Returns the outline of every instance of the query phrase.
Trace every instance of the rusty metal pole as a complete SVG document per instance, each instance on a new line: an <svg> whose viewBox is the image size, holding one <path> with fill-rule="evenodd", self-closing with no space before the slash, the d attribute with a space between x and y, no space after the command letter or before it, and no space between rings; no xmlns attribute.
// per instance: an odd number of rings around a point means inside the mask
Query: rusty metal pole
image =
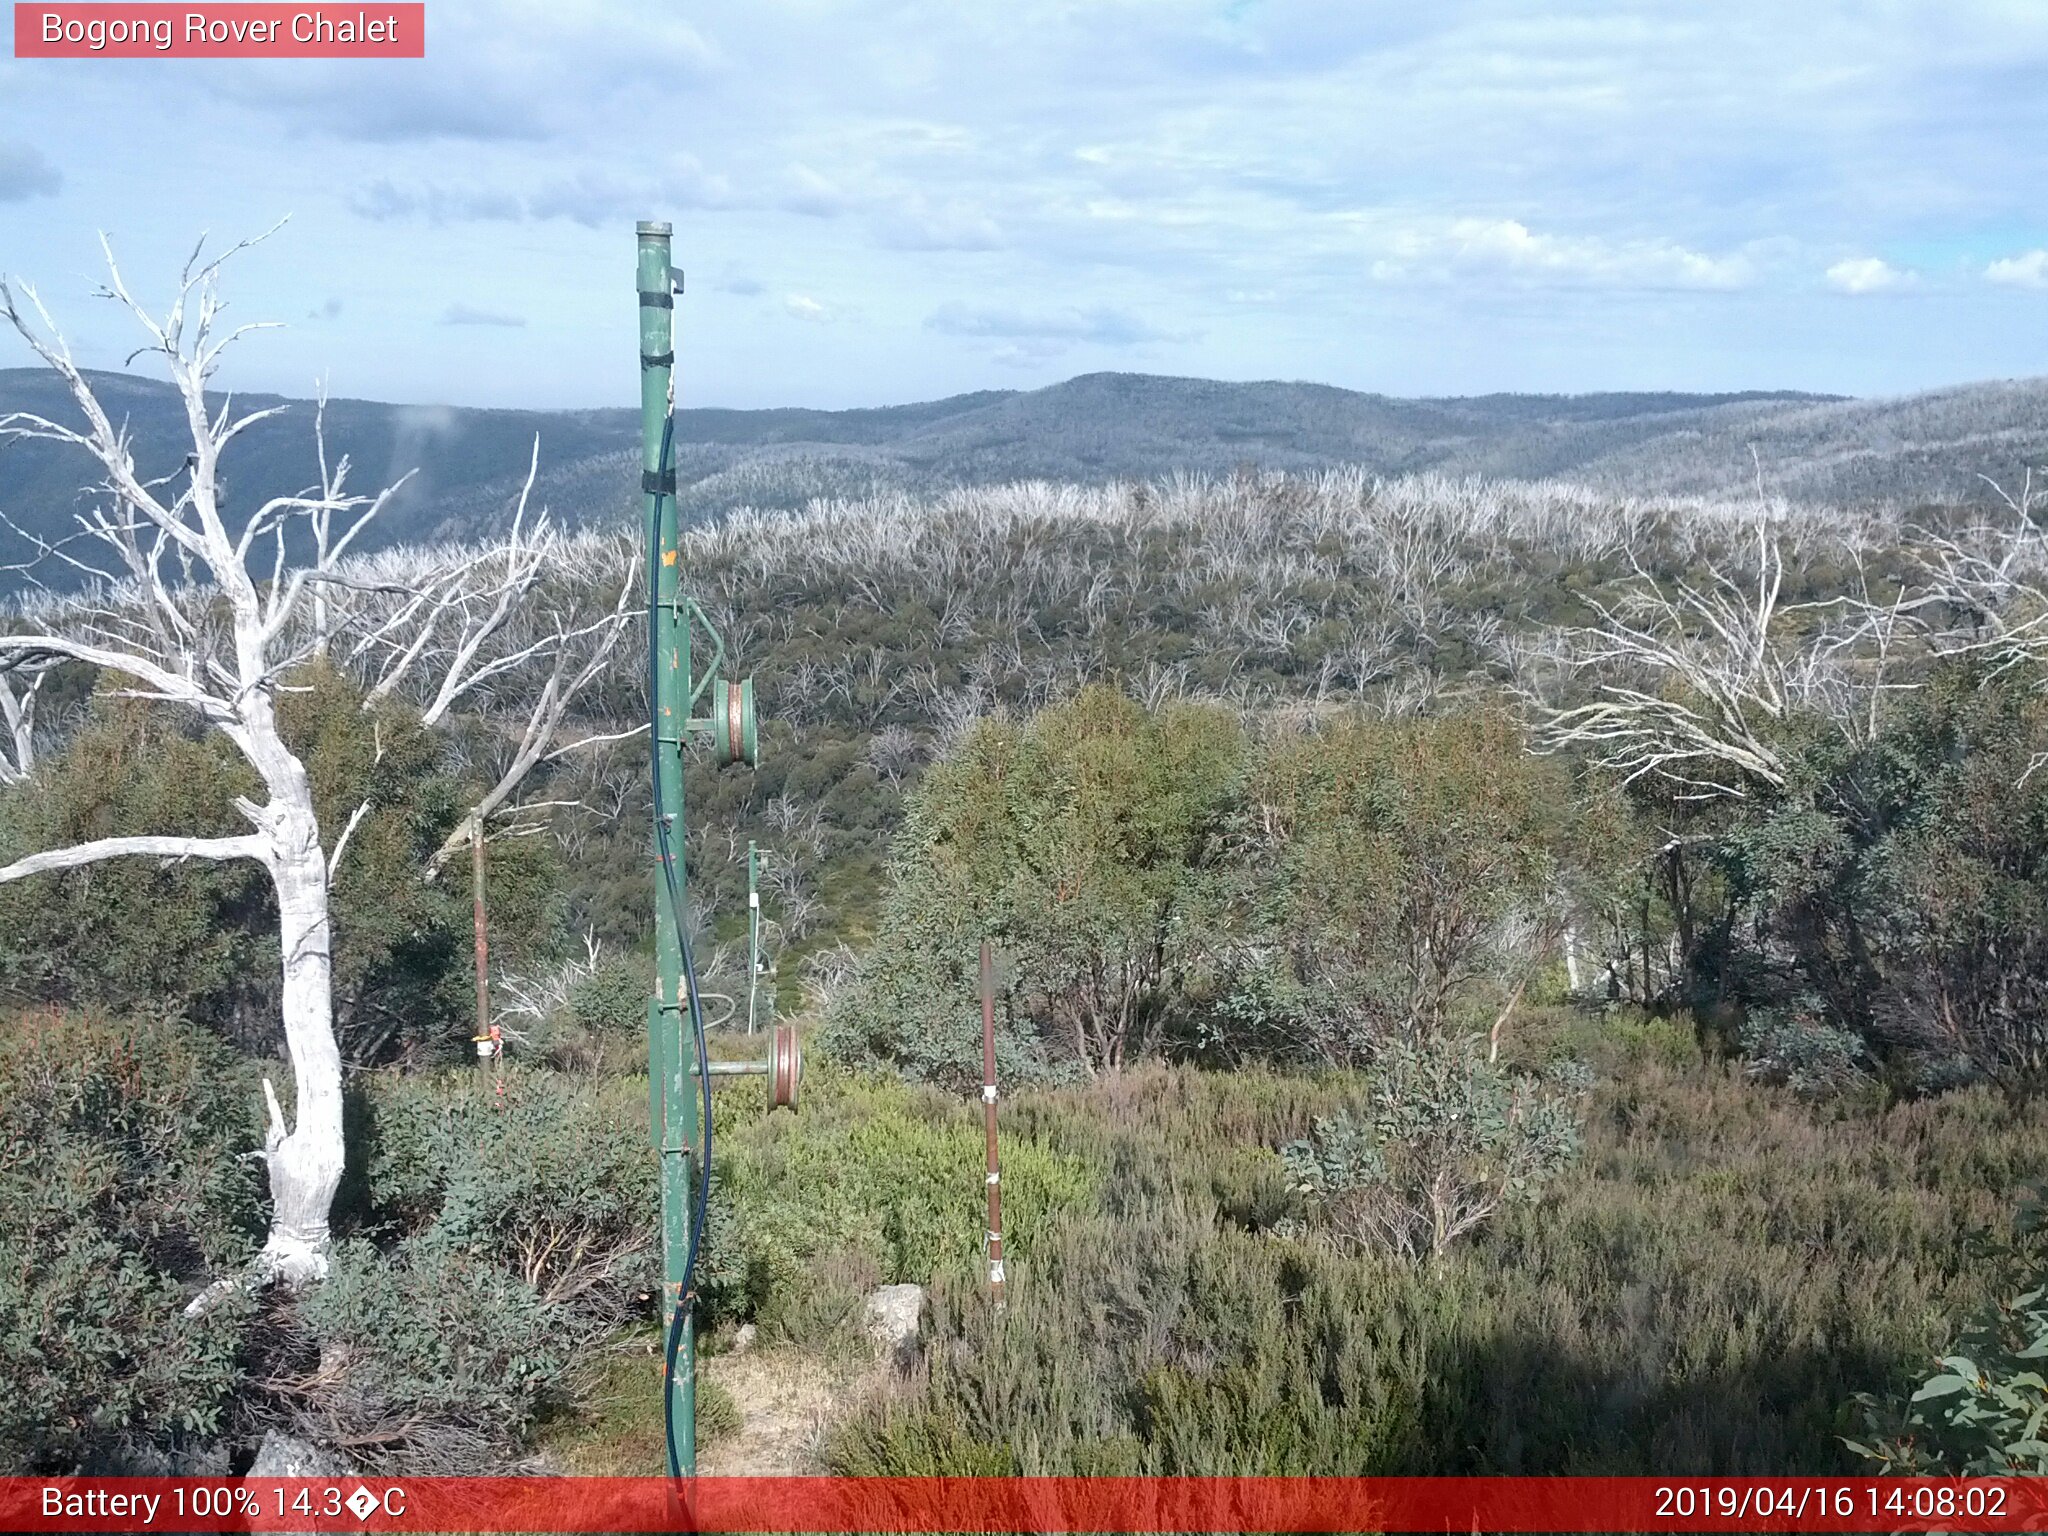
<svg viewBox="0 0 2048 1536"><path fill-rule="evenodd" d="M1002 1244L1000 1184L997 1132L997 1096L995 1051L993 955L991 944L984 939L980 952L980 992L983 1018L984 1078L982 1093L985 1123L987 1217L986 1244L989 1288L993 1304L998 1310L1004 1306L1006 1286Z"/></svg>
<svg viewBox="0 0 2048 1536"><path fill-rule="evenodd" d="M762 969L760 943L761 910L758 886L759 861L757 843L751 839L748 844L749 993L747 1033L754 1034L758 1028L759 983Z"/></svg>
<svg viewBox="0 0 2048 1536"><path fill-rule="evenodd" d="M484 846L481 817L471 820L472 875L474 918L474 952L477 1020L476 1039L481 1042L490 1040L490 1024L487 970L488 959Z"/></svg>

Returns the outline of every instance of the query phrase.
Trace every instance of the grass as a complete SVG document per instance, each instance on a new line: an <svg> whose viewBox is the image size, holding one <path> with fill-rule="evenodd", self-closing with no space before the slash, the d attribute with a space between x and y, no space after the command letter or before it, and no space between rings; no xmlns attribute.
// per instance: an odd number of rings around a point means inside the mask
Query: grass
<svg viewBox="0 0 2048 1536"><path fill-rule="evenodd" d="M576 1395L576 1409L542 1426L535 1448L568 1476L656 1476L664 1467L666 1454L661 1388L662 1374L661 1340L651 1328L625 1335L584 1371ZM697 1442L701 1450L722 1443L741 1428L743 1412L731 1393L716 1377L716 1364L706 1361L700 1368L697 1401Z"/></svg>
<svg viewBox="0 0 2048 1536"><path fill-rule="evenodd" d="M1272 1148L1361 1086L1356 1079L1157 1068L1021 1100L1005 1120L1006 1146L1033 1145L1081 1159L1101 1176L1095 1201L1064 1213L1012 1272L1008 1315L993 1319L972 1281L939 1278L927 1377L911 1401L863 1410L836 1437L833 1463L842 1472L1110 1472L1332 1474L1640 1474L1847 1472L1858 1468L1837 1437L1853 1430L1851 1394L1909 1378L1946 1338L1950 1324L2005 1281L1989 1247L2012 1242L2016 1191L2048 1170L2048 1112L1972 1091L1886 1108L1812 1108L1719 1062L1672 1063L1674 1041L1637 1039L1594 1094L1583 1162L1542 1206L1510 1209L1470 1244L1429 1269L1275 1234L1288 1203Z"/></svg>
<svg viewBox="0 0 2048 1536"><path fill-rule="evenodd" d="M576 1397L576 1410L544 1425L538 1437L537 1450L571 1476L635 1476L659 1474L665 1459L659 1343L651 1329L645 1331L645 1348L626 1348L604 1354L583 1374Z"/></svg>
<svg viewBox="0 0 2048 1536"><path fill-rule="evenodd" d="M1283 1234L1300 1214L1274 1149L1367 1090L1364 1076L1145 1066L1090 1083L1007 1099L1001 1120L1011 1264L1007 1314L991 1316L980 1283L980 1106L971 1099L819 1066L798 1116L763 1116L755 1084L720 1095L726 1289L707 1327L757 1319L764 1347L842 1375L862 1353L856 1309L867 1288L901 1278L933 1286L924 1367L904 1389L857 1401L826 1440L828 1466L841 1473L1707 1474L1860 1472L1839 1437L1859 1431L1852 1395L1918 1379L1959 1318L2006 1285L2028 1256L2014 1220L2022 1186L2048 1176L2048 1110L1972 1089L1890 1106L1866 1096L1812 1105L1699 1054L1689 1023L1530 1008L1509 1042L1529 1062L1571 1053L1597 1067L1580 1161L1538 1206L1512 1207L1433 1267ZM589 1381L576 1420L549 1430L551 1452L574 1471L641 1470L659 1462L658 1367L646 1352L609 1356Z"/></svg>

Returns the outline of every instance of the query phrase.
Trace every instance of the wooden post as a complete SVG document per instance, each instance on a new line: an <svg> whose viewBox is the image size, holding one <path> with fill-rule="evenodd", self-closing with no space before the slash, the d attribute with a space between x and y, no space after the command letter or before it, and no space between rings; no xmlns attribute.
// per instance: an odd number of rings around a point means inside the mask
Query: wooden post
<svg viewBox="0 0 2048 1536"><path fill-rule="evenodd" d="M487 973L488 957L484 844L481 816L470 821L474 920L474 952L476 999L476 1039L483 1042L491 1039Z"/></svg>
<svg viewBox="0 0 2048 1536"><path fill-rule="evenodd" d="M751 1035L758 1030L758 1001L761 970L760 927L760 902L758 886L759 861L756 841L750 840L748 844L749 991L747 1032Z"/></svg>
<svg viewBox="0 0 2048 1536"><path fill-rule="evenodd" d="M1000 1310L1004 1306L1006 1284L1003 1258L997 1124L997 1092L994 1035L994 1000L993 955L990 943L984 939L980 952L980 990L983 1020L984 1078L982 1093L985 1123L987 1218L986 1241L988 1264L988 1281L993 1304Z"/></svg>

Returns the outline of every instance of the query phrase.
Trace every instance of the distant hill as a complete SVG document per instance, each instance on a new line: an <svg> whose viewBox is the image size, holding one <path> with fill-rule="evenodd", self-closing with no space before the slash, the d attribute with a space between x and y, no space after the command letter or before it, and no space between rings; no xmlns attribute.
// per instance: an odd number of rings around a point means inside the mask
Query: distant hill
<svg viewBox="0 0 2048 1536"><path fill-rule="evenodd" d="M330 458L346 453L352 460L351 488L373 491L410 470L415 478L381 518L381 543L436 539L475 531L492 520L478 504L479 492L525 470L535 432L541 434L544 458L557 470L601 456L632 451L638 443L638 415L623 411L525 412L400 405L332 399L325 409ZM303 489L317 477L313 403L267 395L237 395L237 412L284 404L287 413L256 425L234 443L223 458L223 476L231 506ZM81 488L93 478L94 466L82 449L18 440L0 444L0 512L43 535L69 527L72 513L90 498ZM170 386L125 375L95 373L90 376L112 418L129 426L138 468L147 477L177 470L190 448L182 408ZM58 379L44 369L0 369L0 415L27 410L69 425L82 425Z"/></svg>
<svg viewBox="0 0 2048 1536"><path fill-rule="evenodd" d="M686 512L704 518L734 506L797 507L815 497L925 492L949 484L1041 478L1090 482L1254 466L1292 471L1355 463L1382 474L1433 472L1523 479L1568 478L1630 492L1742 493L1754 485L1751 444L1762 459L1767 489L1803 500L1957 501L1981 496L1980 472L2009 478L2026 463L2048 462L2048 380L1971 386L1881 402L1778 391L1712 395L1659 393L1399 399L1304 383L1238 383L1101 372L1031 392L987 391L905 406L847 411L684 409L678 422L678 463ZM411 469L416 475L379 524L379 544L473 537L503 525L536 432L541 440L540 498L570 524L628 516L637 505L638 414L635 410L511 411L334 400L327 407L330 452L351 455L357 489L375 488ZM48 444L0 446L0 512L45 536L68 527L90 469L82 453ZM225 469L231 504L301 488L311 479L313 406L301 400L236 443ZM144 472L171 473L184 458L182 416L168 387L123 375L94 375L109 407L129 424ZM73 419L53 377L37 369L0 370L0 414L20 410ZM241 396L247 408L281 403L276 396Z"/></svg>
<svg viewBox="0 0 2048 1536"><path fill-rule="evenodd" d="M1713 495L1739 493L1755 484L1752 443L1768 490L1796 500L1838 503L1949 504L1982 502L1991 494L1980 476L1988 476L2016 490L2028 467L2048 467L2048 378L1975 384L1895 398L1747 407L1672 419L1668 432L1630 444L1618 444L1566 471L1574 479L1621 488Z"/></svg>

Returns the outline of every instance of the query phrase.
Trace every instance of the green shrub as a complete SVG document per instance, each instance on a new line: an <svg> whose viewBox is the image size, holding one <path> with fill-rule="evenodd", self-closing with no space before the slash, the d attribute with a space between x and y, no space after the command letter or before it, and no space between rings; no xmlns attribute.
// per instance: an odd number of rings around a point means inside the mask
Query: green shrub
<svg viewBox="0 0 2048 1536"><path fill-rule="evenodd" d="M1928 1357L1947 1336L1942 1320L1980 1307L1992 1283L1969 1234L2015 1231L2010 1190L2048 1171L2048 1103L2016 1104L1984 1089L1855 1111L1829 1124L1730 1065L1697 1062L1682 1072L1649 1060L1589 1094L1578 1174L1554 1182L1541 1206L1510 1202L1432 1266L1413 1265L1384 1252L1277 1240L1256 1162L1364 1095L1360 1077L1152 1068L1006 1103L1004 1139L1079 1157L1096 1178L1092 1200L1061 1210L1011 1270L1007 1313L992 1315L977 1276L939 1277L931 1302L926 1379L903 1397L857 1411L830 1445L835 1470L912 1473L1279 1470L1331 1475L1661 1475L1848 1473L1857 1465L1838 1438L1851 1395Z"/></svg>
<svg viewBox="0 0 2048 1536"><path fill-rule="evenodd" d="M508 1271L548 1305L567 1309L555 1326L571 1326L580 1334L617 1324L636 1312L657 1278L659 1203L656 1161L648 1143L646 1086L626 1079L589 1078L509 1066L497 1074L466 1068L379 1081L370 1101L367 1160L370 1219L388 1232L425 1239Z"/></svg>
<svg viewBox="0 0 2048 1536"><path fill-rule="evenodd" d="M824 1043L847 1061L890 1064L928 1081L957 1088L980 1082L981 1056L975 974L979 942L990 938L1006 952L1001 1011L1004 1082L1050 1078L1059 1064L1093 1073L1136 1061L1159 1047L1183 1001L1185 979L1202 958L1202 939L1220 911L1219 832L1242 767L1243 743L1234 716L1216 707L1179 705L1151 714L1110 688L1094 687L1018 726L985 720L948 759L932 767L907 806L881 930L857 981L833 1011Z"/></svg>
<svg viewBox="0 0 2048 1536"><path fill-rule="evenodd" d="M317 1365L297 1380L273 1384L318 1438L344 1438L358 1458L408 1471L468 1474L503 1468L543 1409L563 1394L579 1331L565 1304L549 1300L504 1266L467 1250L447 1233L432 1232L383 1250L359 1238L338 1245L328 1281L308 1293L299 1311L319 1346Z"/></svg>
<svg viewBox="0 0 2048 1536"><path fill-rule="evenodd" d="M1705 956L1733 982L1766 959L1734 935L1756 932L1796 962L1798 989L1816 992L1829 1021L1864 1038L1893 1085L1929 1092L1967 1072L2024 1092L2048 1079L2048 781L2032 770L2048 743L2048 707L2024 669L2003 669L1968 658L1939 664L1883 718L1874 738L1850 739L1806 722L1794 798L1756 805L1721 841L1735 896L1719 951Z"/></svg>
<svg viewBox="0 0 2048 1536"><path fill-rule="evenodd" d="M569 991L569 1008L575 1023L591 1033L605 1037L640 1037L646 1032L649 997L649 968L646 962L620 956L608 956L601 959L593 973L575 983Z"/></svg>
<svg viewBox="0 0 2048 1536"><path fill-rule="evenodd" d="M180 1311L198 1288L249 1259L260 1231L259 1173L252 1161L260 1098L248 1066L204 1031L167 1020L126 1020L43 1011L0 1020L0 1382L0 1470L15 1473L64 1471L146 1447L164 1450L221 1432L240 1377L238 1353L249 1309L237 1298L195 1322Z"/></svg>
<svg viewBox="0 0 2048 1536"><path fill-rule="evenodd" d="M647 1312L657 1291L659 1199L644 1083L511 1067L499 1074L463 1069L375 1080L364 1108L365 1135L354 1153L366 1166L358 1235L339 1246L333 1278L302 1300L291 1337L273 1345L272 1409L318 1440L341 1438L378 1464L425 1473L502 1470L543 1412L568 1400L575 1359L613 1329Z"/></svg>
<svg viewBox="0 0 2048 1536"><path fill-rule="evenodd" d="M0 996L20 1002L62 1002L131 1017L144 1012L224 1021L262 995L261 977L277 969L274 904L266 874L255 861L168 861L129 859L0 884ZM125 833L152 832L227 835L248 830L233 808L233 796L259 792L253 776L221 738L173 728L157 707L131 700L95 699L83 723L60 752L45 759L29 783L0 792L0 864L41 849Z"/></svg>
<svg viewBox="0 0 2048 1536"><path fill-rule="evenodd" d="M359 685L329 667L300 669L278 696L279 727L304 764L329 845L360 805L368 805L333 876L335 1030L346 1058L356 1062L452 1057L464 1050L473 1013L472 908L466 877L421 878L429 860L477 789L441 767L442 744L410 709L392 700L365 712ZM280 977L274 892L256 861L124 859L0 885L0 997L175 1014L215 1027L254 1055L275 1052ZM187 728L153 704L95 696L81 728L22 785L0 794L0 864L29 851L112 835L143 832L218 835L247 831L234 799L261 793L249 769L218 734ZM547 838L493 842L488 874L493 959L516 961L544 944L554 928L559 884Z"/></svg>
<svg viewBox="0 0 2048 1536"><path fill-rule="evenodd" d="M1749 1074L1761 1080L1783 1085L1804 1099L1821 1099L1842 1093L1862 1078L1868 1057L1859 1036L1826 1023L1817 999L1804 999L1789 1007L1757 1010L1745 1023L1741 1042Z"/></svg>
<svg viewBox="0 0 2048 1536"><path fill-rule="evenodd" d="M941 1274L971 1274L977 1267L987 1218L980 1103L955 1100L896 1081L821 1071L806 1082L803 1114L758 1122L731 1140L721 1158L721 1194L728 1197L732 1230L743 1250L752 1293L736 1308L795 1338L830 1330L872 1285L930 1281ZM1091 1199L1097 1179L1080 1159L1027 1141L1010 1141L1004 1150L1004 1242L1014 1257L1028 1255L1056 1213Z"/></svg>
<svg viewBox="0 0 2048 1536"><path fill-rule="evenodd" d="M1972 1319L1926 1378L1903 1404L1866 1393L1856 1395L1864 1413L1870 1444L1846 1440L1849 1449L1873 1462L1883 1476L1983 1476L2048 1475L2048 1384L2043 1375L2048 1357L2048 1290L2037 1288L2001 1302Z"/></svg>
<svg viewBox="0 0 2048 1536"><path fill-rule="evenodd" d="M1474 711L1432 718L1346 717L1319 733L1277 743L1260 756L1235 813L1233 872L1240 935L1253 956L1235 1010L1264 1038L1290 1015L1295 1056L1348 1062L1368 1059L1378 1040L1400 1031L1436 1032L1517 986L1543 956L1519 953L1506 939L1516 918L1543 928L1558 886L1610 868L1624 851L1577 798L1557 764L1529 754L1520 731L1502 715Z"/></svg>
<svg viewBox="0 0 2048 1536"><path fill-rule="evenodd" d="M1430 1032L1491 1018L1540 978L1556 922L1557 890L1604 879L1629 858L1603 801L1582 807L1557 766L1531 756L1507 719L1484 711L1427 719L1348 719L1251 750L1228 711L1181 704L1150 714L1109 689L1092 688L1019 724L987 720L930 770L906 806L880 932L854 985L836 1000L820 1043L849 1062L888 1065L921 1080L962 1088L978 1079L976 957L983 937L1000 946L999 1070L1010 1084L1121 1067L1159 1049L1220 1065L1261 1058L1342 1065L1368 1059L1381 1038L1409 1028Z"/></svg>
<svg viewBox="0 0 2048 1536"><path fill-rule="evenodd" d="M721 1125L736 1128L714 1143L718 1164L713 1228L707 1243L707 1305L713 1316L752 1317L782 1336L813 1341L840 1330L866 1292L881 1283L928 1283L941 1274L967 1275L977 1268L985 1219L984 1155L979 1104L887 1079L822 1070L807 1074L801 1114L754 1120L738 1095L720 1098ZM1056 1214L1091 1199L1097 1177L1079 1157L1013 1137L1003 1148L1005 1247L1014 1256L1029 1256Z"/></svg>
<svg viewBox="0 0 2048 1536"><path fill-rule="evenodd" d="M1393 1268L1361 1268L1325 1250L1302 1249L1247 1232L1214 1229L1180 1201L1142 1199L1136 1209L1067 1220L1031 1263L1015 1269L1005 1314L993 1315L975 1283L947 1280L934 1291L925 1399L856 1416L831 1447L833 1470L894 1475L971 1472L1252 1475L1387 1471L1396 1466L1417 1417L1424 1365L1409 1308L1428 1301Z"/></svg>
<svg viewBox="0 0 2048 1536"><path fill-rule="evenodd" d="M1703 1056L1698 1032L1688 1018L1643 1014L1616 1013L1601 1019L1589 1055L1592 1059L1610 1061L1623 1072L1651 1065L1679 1073L1699 1068Z"/></svg>
<svg viewBox="0 0 2048 1536"><path fill-rule="evenodd" d="M1341 1239L1363 1246L1380 1247L1409 1259L1439 1259L1450 1245L1485 1222L1505 1201L1537 1201L1546 1186L1579 1156L1583 1082L1565 1081L1566 1062L1553 1067L1551 1086L1485 1061L1478 1036L1463 1040L1395 1044L1383 1050L1374 1067L1369 1103L1358 1115L1346 1112L1317 1120L1309 1138L1288 1144L1281 1153L1297 1189L1321 1212Z"/></svg>

